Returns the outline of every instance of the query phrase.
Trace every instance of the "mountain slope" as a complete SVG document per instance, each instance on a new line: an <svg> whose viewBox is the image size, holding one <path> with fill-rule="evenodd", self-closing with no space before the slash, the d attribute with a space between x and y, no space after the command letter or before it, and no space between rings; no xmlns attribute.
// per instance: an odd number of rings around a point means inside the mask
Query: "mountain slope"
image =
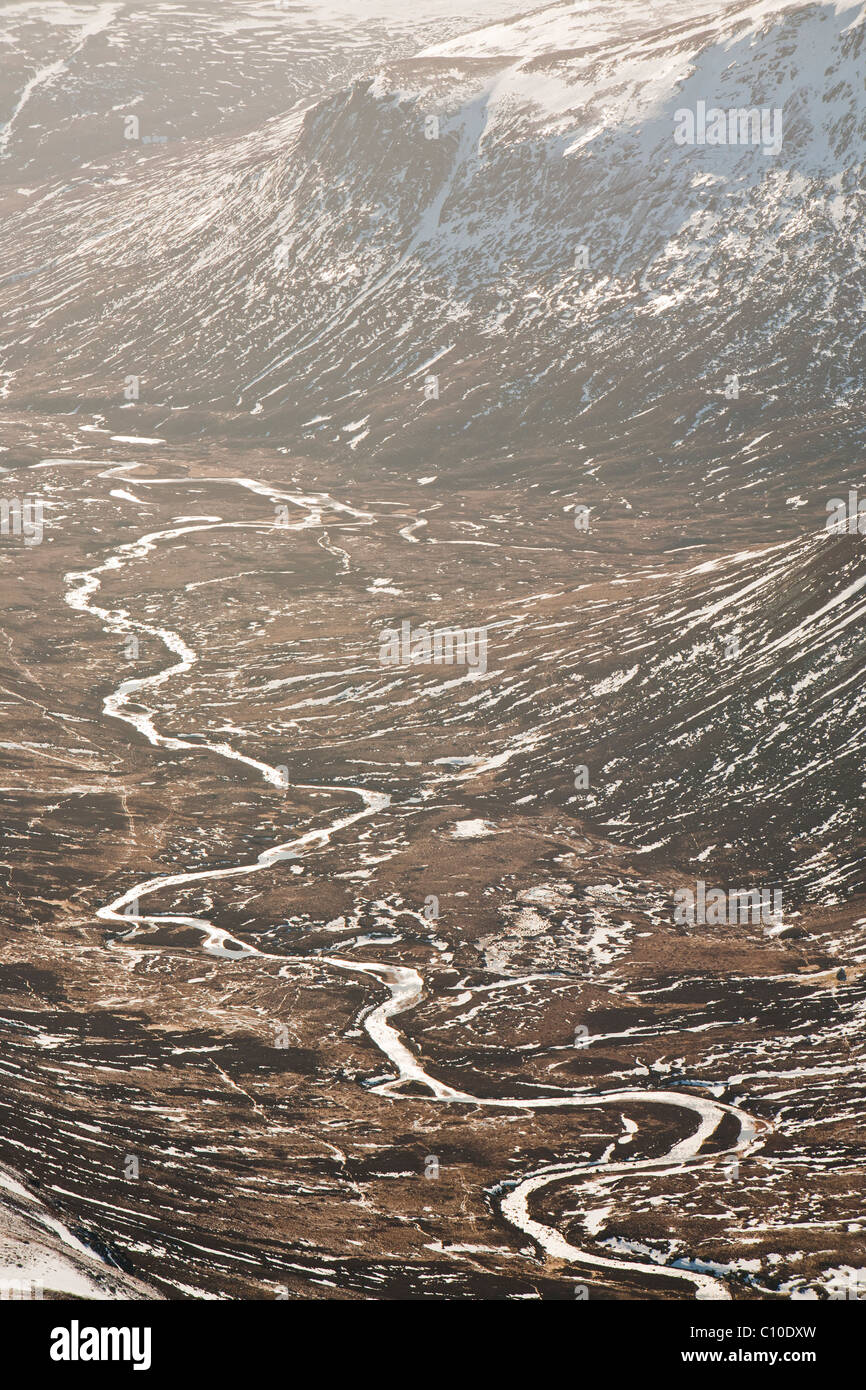
<svg viewBox="0 0 866 1390"><path fill-rule="evenodd" d="M76 199L56 194L10 220L5 257L3 355L28 354L10 386L12 399L49 406L82 396L100 410L116 408L127 373L146 378L146 403L173 407L178 428L178 407L219 407L240 431L404 454L433 444L462 454L618 440L654 448L662 474L668 454L711 457L725 441L809 418L846 433L857 429L856 405L863 385L865 111L860 100L866 68L862 6L758 4L684 21L681 8L624 6L621 24L563 6L430 49L247 138L170 155L123 183ZM758 146L680 146L674 142L675 112L702 102L723 108L776 107L784 113L781 151L767 156ZM426 374L437 374L439 399L424 399ZM70 237L71 220L100 232Z"/></svg>

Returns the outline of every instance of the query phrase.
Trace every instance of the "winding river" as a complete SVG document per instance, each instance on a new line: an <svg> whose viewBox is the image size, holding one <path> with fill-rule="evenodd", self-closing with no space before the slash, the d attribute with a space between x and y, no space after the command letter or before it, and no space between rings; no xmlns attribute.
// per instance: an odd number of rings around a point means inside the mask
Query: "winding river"
<svg viewBox="0 0 866 1390"><path fill-rule="evenodd" d="M362 961L335 957L315 957L317 963L370 978L385 989L387 997L363 1018L368 1035L397 1074L370 1091L397 1102L405 1082L423 1085L433 1103L523 1111L655 1105L686 1112L695 1128L660 1157L611 1162L608 1151L598 1162L551 1164L529 1173L500 1197L501 1216L559 1264L623 1273L629 1271L686 1283L698 1299L730 1299L730 1292L722 1280L692 1269L609 1258L573 1246L557 1228L535 1219L530 1208L536 1194L557 1183L587 1180L616 1182L633 1175L672 1172L697 1164L716 1164L729 1155L745 1153L769 1126L734 1106L701 1096L673 1091L629 1089L575 1092L541 1097L479 1097L447 1085L428 1073L393 1023L424 996L424 980L415 968L373 960ZM128 723L157 748L208 752L244 765L275 787L285 788L281 769L238 752L229 743L194 742L161 734L140 697L192 669L198 657L177 632L136 620L124 609L107 609L96 602L103 577L153 554L161 543L199 532L220 529L320 529L327 549L347 565L346 553L329 544L324 517L372 520L372 514L358 511L326 496L286 492L248 478L128 478L137 463L116 463L99 475L119 478L138 487L197 485L204 482L244 488L278 506L287 504L299 510L298 521L206 521L151 532L118 547L100 566L66 574L66 602L74 609L97 619L104 629L121 635L146 634L158 638L175 660L153 676L125 680L102 702L106 716ZM391 803L389 795L359 786L319 785L302 788L358 798L360 808L338 814L327 827L314 829L229 867L146 878L97 911L100 920L125 926L177 924L200 931L203 949L211 955L235 960L256 956L279 963L281 973L291 972L291 960L239 942L208 919L183 915L149 914L141 909L142 900L163 889L254 874L308 850L327 845L335 834L384 810ZM728 1115L739 1122L735 1143L704 1156L701 1150Z"/></svg>

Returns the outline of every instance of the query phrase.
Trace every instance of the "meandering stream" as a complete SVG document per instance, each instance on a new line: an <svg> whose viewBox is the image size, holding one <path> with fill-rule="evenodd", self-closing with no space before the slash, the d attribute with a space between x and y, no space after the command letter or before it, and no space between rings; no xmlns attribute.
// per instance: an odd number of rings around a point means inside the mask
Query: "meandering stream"
<svg viewBox="0 0 866 1390"><path fill-rule="evenodd" d="M672 1172L699 1163L718 1164L725 1156L747 1152L767 1126L736 1106L684 1092L631 1089L584 1091L534 1097L479 1097L447 1085L428 1073L393 1023L424 996L424 979L415 968L373 960L362 961L335 957L315 957L318 964L368 977L384 987L388 996L363 1019L366 1033L392 1066L396 1076L370 1089L393 1102L399 1100L404 1082L423 1085L433 1103L525 1111L654 1105L685 1112L697 1124L692 1133L677 1140L663 1156L611 1162L607 1154L599 1162L551 1164L528 1174L499 1200L502 1216L557 1262L618 1273L630 1271L686 1282L700 1299L727 1299L731 1296L723 1280L689 1269L609 1258L574 1247L556 1227L539 1222L531 1213L532 1198L551 1185L590 1179L618 1181L631 1175ZM103 702L105 715L129 724L157 748L211 753L244 765L281 790L285 785L281 769L241 753L225 742L190 741L160 733L141 697L193 668L198 654L175 631L139 621L122 608L108 609L95 602L104 575L115 573L131 561L149 558L161 543L198 532L236 528L324 530L326 514L372 520L372 514L359 512L324 495L310 496L286 492L248 478L126 478L135 463L112 464L100 477L118 476L141 487L210 483L239 486L278 504L289 504L301 512L297 522L206 521L150 532L117 548L103 563L89 570L67 573L66 601L75 611L95 617L106 630L122 635L145 634L158 638L175 660L151 676L124 680ZM174 924L199 930L206 953L227 959L260 958L278 963L282 972L291 971L291 957L269 954L238 940L206 918L143 911L141 901L164 889L255 874L297 854L327 845L335 834L388 808L390 796L361 786L316 784L302 789L358 798L361 809L339 812L327 827L314 829L267 849L253 859L225 867L149 877L96 911L100 920L125 926ZM702 1156L701 1150L727 1116L734 1116L740 1127L735 1141L726 1149ZM338 558L346 555L328 542L326 548Z"/></svg>

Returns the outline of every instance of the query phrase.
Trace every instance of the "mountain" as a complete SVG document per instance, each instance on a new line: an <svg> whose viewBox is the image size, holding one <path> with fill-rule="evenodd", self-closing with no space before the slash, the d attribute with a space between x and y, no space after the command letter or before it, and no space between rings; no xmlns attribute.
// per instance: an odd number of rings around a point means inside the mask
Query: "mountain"
<svg viewBox="0 0 866 1390"><path fill-rule="evenodd" d="M641 5L622 6L562 5L429 48L237 140L189 141L103 184L43 196L10 217L3 255L3 356L17 362L7 398L40 409L118 410L127 376L142 377L141 403L170 435L207 428L201 412L216 412L239 437L271 437L403 462L434 446L453 460L537 451L603 452L605 477L623 451L656 481L683 477L712 497L756 484L787 487L798 466L796 437L815 432L828 448L828 480L839 473L834 451L862 440L865 114L860 97L866 60L862 5ZM780 145L680 145L677 111L706 109L779 111ZM762 449L707 484L708 462L752 431L765 437Z"/></svg>

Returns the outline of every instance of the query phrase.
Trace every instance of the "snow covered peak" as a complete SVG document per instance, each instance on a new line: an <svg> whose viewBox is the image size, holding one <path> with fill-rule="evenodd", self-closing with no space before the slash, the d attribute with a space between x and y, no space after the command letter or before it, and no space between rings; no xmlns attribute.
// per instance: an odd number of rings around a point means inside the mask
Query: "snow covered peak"
<svg viewBox="0 0 866 1390"><path fill-rule="evenodd" d="M616 0L614 4L599 0L567 0L562 3L475 30L424 50L420 57L508 58L525 60L545 55L575 52L620 40L630 39L704 15L719 15L719 5L711 0Z"/></svg>
<svg viewBox="0 0 866 1390"><path fill-rule="evenodd" d="M67 237L63 204L22 213L9 224L18 263L38 267L26 280L10 276L4 293L7 330L27 344L29 365L16 374L15 391L43 392L60 355L75 373L75 389L106 400L130 355L128 324L149 348L160 399L186 408L213 404L241 413L244 430L297 432L304 446L348 441L361 454L452 443L456 453L544 442L559 449L652 427L652 454L672 469L681 452L718 450L747 413L754 438L813 411L858 411L863 389L866 137L866 27L862 2L729 4L719 12L705 0L603 5L556 5L399 61L235 143L216 146L192 168L184 158L125 187L97 191L100 252ZM56 305L58 277L95 310L88 321ZM742 406L733 412L723 391L732 378L742 382ZM754 483L754 460L746 455L736 467L743 487ZM435 408L421 389L429 373L442 378ZM683 110L694 118L693 139L678 140ZM44 266L44 244L60 247L57 260ZM719 492L730 490L725 474L709 470ZM779 487L800 486L776 470Z"/></svg>
<svg viewBox="0 0 866 1390"><path fill-rule="evenodd" d="M717 0L612 0L569 0L528 14L483 27L425 49L418 57L500 58L525 61L547 56L561 56L607 45L620 45L643 37L680 28L685 38L703 36L733 29L741 33L758 32L786 11L800 7L797 0L755 0L751 3L734 0L719 4ZM829 0L824 7L838 15L853 11L853 23L862 22L865 6L845 0Z"/></svg>
<svg viewBox="0 0 866 1390"><path fill-rule="evenodd" d="M514 20L489 26L425 50L416 57L417 66L449 59L457 71L485 86L488 119L529 109L535 122L547 118L547 131L572 128L581 140L618 126L639 124L650 145L658 140L653 118L660 114L667 129L676 107L703 101L723 107L784 107L797 128L788 146L801 152L818 138L813 163L824 165L834 132L861 116L864 82L862 37L866 8L861 0L831 0L827 3L799 4L794 0L760 0L719 5L710 0L621 0L614 5L578 0L576 4L560 4Z"/></svg>

